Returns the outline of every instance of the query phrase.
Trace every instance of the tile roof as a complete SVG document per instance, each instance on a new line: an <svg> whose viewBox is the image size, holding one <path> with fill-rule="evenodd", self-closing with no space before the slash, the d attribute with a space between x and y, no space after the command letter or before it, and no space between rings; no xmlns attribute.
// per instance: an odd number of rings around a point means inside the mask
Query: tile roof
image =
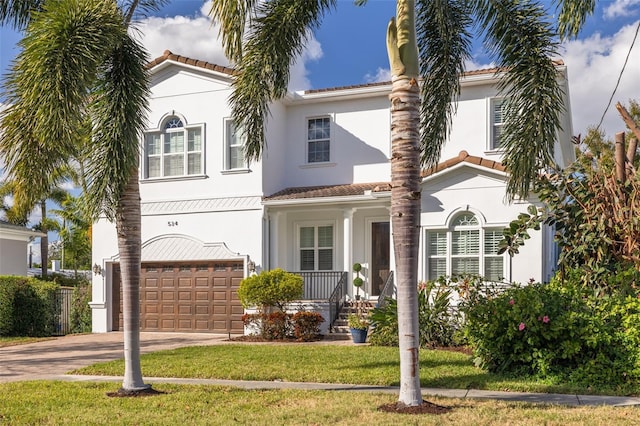
<svg viewBox="0 0 640 426"><path fill-rule="evenodd" d="M502 172L506 172L505 166L500 162L476 156L469 155L468 152L463 150L457 156L440 163L437 166L426 169L422 171L421 176L424 178L442 171L463 162L477 165Z"/></svg>
<svg viewBox="0 0 640 426"><path fill-rule="evenodd" d="M391 85L391 81L386 81L382 82L378 82L344 86L326 88L312 89L304 91L305 94L313 94L337 91L371 87ZM495 67L483 69L473 70L464 72L461 77L462 78L480 75L489 75L504 71L507 69L503 67ZM563 66L564 62L561 60L553 60L553 63L557 66Z"/></svg>
<svg viewBox="0 0 640 426"><path fill-rule="evenodd" d="M290 187L277 192L269 196L262 197L264 201L284 200L307 199L329 197L352 196L364 195L366 191L377 192L391 191L391 184L388 182L376 182L374 183L346 184L304 187ZM436 166L422 171L421 177L424 178L445 170L464 162L481 166L493 170L505 172L506 168L502 163L484 158L470 155L465 151L461 151L458 156L452 158L440 163Z"/></svg>
<svg viewBox="0 0 640 426"><path fill-rule="evenodd" d="M165 50L162 56L156 58L147 64L147 69L150 69L168 60L174 61L201 68L210 70L230 75L235 75L235 70L231 68L211 63L205 61L197 60L175 54L168 50Z"/></svg>
<svg viewBox="0 0 640 426"><path fill-rule="evenodd" d="M204 61L193 59L175 54L166 49L161 57L156 58L147 64L147 69L151 69L167 60L171 60L202 68L219 72L233 76L237 72L232 68L226 67ZM385 81L344 86L305 90L304 94L310 94L364 88L390 85L391 81ZM490 68L468 71L463 73L462 78L472 76L493 74L505 70L505 68L499 67ZM562 60L554 60L553 63L557 66L561 66L565 64Z"/></svg>
<svg viewBox="0 0 640 426"><path fill-rule="evenodd" d="M390 183L386 182L374 182L376 183L346 184L320 186L304 187L291 187L277 192L269 196L264 197L265 201L298 199L330 197L351 196L364 195L365 191L380 192L391 191Z"/></svg>

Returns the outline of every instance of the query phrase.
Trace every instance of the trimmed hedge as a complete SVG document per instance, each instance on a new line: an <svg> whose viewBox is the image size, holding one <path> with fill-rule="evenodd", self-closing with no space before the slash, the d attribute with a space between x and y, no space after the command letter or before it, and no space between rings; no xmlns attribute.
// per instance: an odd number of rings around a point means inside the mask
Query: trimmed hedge
<svg viewBox="0 0 640 426"><path fill-rule="evenodd" d="M50 336L53 332L55 309L55 293L59 287L57 284L41 281L33 278L9 276L0 276L0 336Z"/></svg>

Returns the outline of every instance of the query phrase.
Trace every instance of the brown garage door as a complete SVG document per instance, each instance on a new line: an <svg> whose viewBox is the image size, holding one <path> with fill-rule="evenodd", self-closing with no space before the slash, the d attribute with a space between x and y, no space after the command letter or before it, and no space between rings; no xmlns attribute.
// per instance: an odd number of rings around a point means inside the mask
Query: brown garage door
<svg viewBox="0 0 640 426"><path fill-rule="evenodd" d="M201 332L230 333L243 333L242 318L243 310L237 295L238 286L244 275L242 262L216 261L207 263L144 263L142 266L140 288L141 308L141 330L148 331ZM119 266L114 268L114 306L121 306L118 310L114 310L114 330L122 329L122 301Z"/></svg>

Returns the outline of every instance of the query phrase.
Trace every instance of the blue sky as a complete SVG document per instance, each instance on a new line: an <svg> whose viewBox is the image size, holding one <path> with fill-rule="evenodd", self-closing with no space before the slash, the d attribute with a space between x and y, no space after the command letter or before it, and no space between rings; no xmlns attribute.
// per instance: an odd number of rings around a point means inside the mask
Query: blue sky
<svg viewBox="0 0 640 426"><path fill-rule="evenodd" d="M386 24L395 11L395 0L370 0L365 7L356 7L351 0L339 0L336 10L326 16L321 28L315 32L304 53L294 67L290 86L293 90L339 86L389 79L385 42ZM608 0L598 2L597 10L589 19L579 39L563 44L560 57L568 64L574 133L584 133L587 127L598 123L614 88L640 18L640 0ZM166 48L177 54L229 66L217 40L217 28L206 16L210 6L201 0L173 0L155 16L140 23L144 42L152 58L160 56ZM627 102L629 98L640 99L640 47L634 47L614 101ZM5 74L17 51L16 43L21 36L8 28L0 28L0 70ZM610 136L624 128L614 108L610 108L602 127ZM477 69L491 65L491 59L485 56L480 43L476 43L473 60L468 64L468 69Z"/></svg>

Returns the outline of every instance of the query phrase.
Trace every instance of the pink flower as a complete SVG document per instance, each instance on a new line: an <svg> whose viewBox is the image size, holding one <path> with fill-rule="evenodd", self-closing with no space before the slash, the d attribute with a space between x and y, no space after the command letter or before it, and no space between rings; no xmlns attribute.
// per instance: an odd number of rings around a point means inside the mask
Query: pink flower
<svg viewBox="0 0 640 426"><path fill-rule="evenodd" d="M509 301L509 305L514 305L515 303L514 299L512 297Z"/></svg>
<svg viewBox="0 0 640 426"><path fill-rule="evenodd" d="M519 332L520 331L523 331L526 327L526 326L524 322L521 322L518 327Z"/></svg>
<svg viewBox="0 0 640 426"><path fill-rule="evenodd" d="M542 322L544 323L548 323L550 320L550 318L546 315L542 318Z"/></svg>

